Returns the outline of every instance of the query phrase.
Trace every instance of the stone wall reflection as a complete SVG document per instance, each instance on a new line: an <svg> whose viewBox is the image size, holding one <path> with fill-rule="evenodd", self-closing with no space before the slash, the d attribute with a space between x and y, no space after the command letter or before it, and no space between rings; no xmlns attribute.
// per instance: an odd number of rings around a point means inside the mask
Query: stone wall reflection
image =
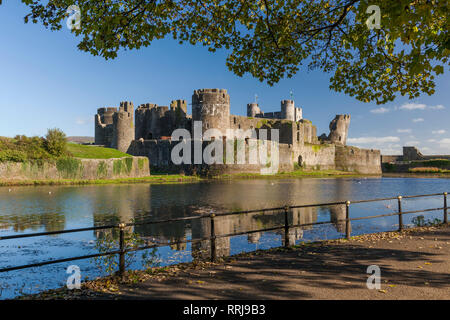
<svg viewBox="0 0 450 320"><path fill-rule="evenodd" d="M215 212L242 211L273 206L280 206L280 202L274 203L272 199L283 199L283 203L290 205L295 205L321 202L321 184L299 179L285 184L278 180L274 182L268 181L245 182L245 192L240 186L236 187L231 183L208 184L207 187L203 186L188 187L179 185L168 188L169 192L162 200L160 195L152 195L153 186L148 186L143 193L143 188L121 188L119 193L115 188L94 197L98 202L94 206L103 204L108 201L114 201L111 205L112 211L109 215L93 213L95 225L101 225L109 222L120 223L159 220L200 215ZM209 218L204 218L157 224L144 224L131 227L126 231L138 233L148 244L161 243L168 243L173 250L185 250L189 246L185 243L178 243L190 239L209 238L211 234L211 223ZM215 218L216 247L217 258L230 255L230 237L219 237L223 235L251 231L280 226L284 226L284 211L244 214L228 216L220 216ZM289 219L290 225L312 224L318 220L319 207L309 207L307 208L294 208L289 211ZM203 240L192 242L192 258L197 259L211 259L211 240ZM331 220L338 232L345 232L345 221L339 221L345 218L345 205L328 207ZM309 225L289 228L289 244L294 244L303 238L305 230L311 230L314 226ZM203 199L211 199L210 206L192 204L192 198L196 199L200 196L192 194L193 188L201 193ZM261 241L262 231L245 235L248 243L257 244ZM283 228L273 232L279 234L283 245L285 240ZM96 232L96 236L100 236L106 232L101 230ZM307 189L308 197L304 197L302 189Z"/></svg>
<svg viewBox="0 0 450 320"><path fill-rule="evenodd" d="M341 205L329 206L330 215L330 219L338 232L341 233L345 233L346 231L346 220L345 222L346 216L346 205L345 204ZM351 233L351 223L349 224L350 230Z"/></svg>

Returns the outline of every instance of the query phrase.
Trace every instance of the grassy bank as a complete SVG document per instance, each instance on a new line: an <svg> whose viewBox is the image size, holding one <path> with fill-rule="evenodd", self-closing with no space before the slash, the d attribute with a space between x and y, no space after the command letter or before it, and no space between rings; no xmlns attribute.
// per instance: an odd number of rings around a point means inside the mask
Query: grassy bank
<svg viewBox="0 0 450 320"><path fill-rule="evenodd" d="M283 172L272 175L263 175L256 173L248 173L228 174L224 174L213 178L216 179L270 179L293 178L337 178L354 177L373 176L360 174L354 172L350 172L335 170L306 171L300 170L296 170L291 172Z"/></svg>
<svg viewBox="0 0 450 320"><path fill-rule="evenodd" d="M442 169L437 167L417 167L413 168L409 168L408 172L409 171L411 173L428 173L435 174L433 173L444 174L450 174L450 170L446 169Z"/></svg>
<svg viewBox="0 0 450 320"><path fill-rule="evenodd" d="M450 160L446 159L435 159L431 160L420 160L407 162L389 163L382 163L383 172L390 173L416 173L439 174L450 174Z"/></svg>
<svg viewBox="0 0 450 320"><path fill-rule="evenodd" d="M263 175L255 173L226 174L209 178L197 176L188 176L176 174L154 174L147 177L135 178L102 179L90 180L71 179L51 180L0 180L0 186L13 186L66 185L85 185L90 184L105 185L103 184L142 183L169 184L178 183L190 183L203 181L220 180L249 179L272 179L295 178L334 178L357 177L369 176L367 175L362 175L350 172L346 172L333 170L325 170L323 171L301 171L285 172L273 175Z"/></svg>
<svg viewBox="0 0 450 320"><path fill-rule="evenodd" d="M111 184L121 184L125 183L129 184L136 183L150 183L161 184L184 183L189 183L196 182L202 180L202 179L196 176L168 175L150 175L152 176L137 178L129 178L107 179L86 180L74 179L45 180L0 180L0 186L23 186L56 185L81 185L94 184L98 185Z"/></svg>
<svg viewBox="0 0 450 320"><path fill-rule="evenodd" d="M113 158L132 157L128 154L115 149L102 147L93 146L87 145L83 145L72 143L67 143L67 151L72 157L88 159L108 159Z"/></svg>

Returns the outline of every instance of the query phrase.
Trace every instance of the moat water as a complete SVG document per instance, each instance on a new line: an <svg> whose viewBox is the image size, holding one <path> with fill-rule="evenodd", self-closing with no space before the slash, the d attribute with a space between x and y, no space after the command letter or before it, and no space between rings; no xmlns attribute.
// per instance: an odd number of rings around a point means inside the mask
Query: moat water
<svg viewBox="0 0 450 320"><path fill-rule="evenodd" d="M190 184L158 185L138 184L126 185L52 186L26 187L0 187L0 236L50 231L103 225L113 223L182 217L208 213L256 209L282 206L389 197L400 195L411 195L448 192L450 188L450 180L443 178L401 178L380 177L376 178L353 178L321 179L317 178L219 181ZM0 268L94 253L97 240L104 232L89 231L84 232L10 240L0 240ZM0 273L0 299L10 298L18 295L64 286L67 278L66 270L69 265L79 265L83 279L104 275L92 260L79 260L71 262ZM291 240L296 242L340 238L345 231L345 223L337 221L346 217L342 206L301 209L290 212L290 220L297 224L324 221L330 221L334 223L291 229ZM180 221L164 225L149 225L137 226L132 230L141 236L147 243L176 241L209 236L209 221L198 220ZM283 230L223 238L218 243L218 254L225 255L279 246L283 240ZM283 223L283 216L277 212L262 214L251 214L220 218L216 222L216 233L227 234L273 227ZM190 261L195 257L209 256L208 242L160 247L157 253L159 264L164 265ZM393 217L362 220L352 222L352 235L397 229L398 217ZM397 200L370 203L352 204L350 208L350 217L357 217L394 212L397 208ZM403 210L417 210L423 208L443 207L443 196L403 200ZM442 211L425 214L426 219L442 219ZM130 268L137 269L142 267L139 253ZM404 223L411 226L413 217L421 214L404 215Z"/></svg>

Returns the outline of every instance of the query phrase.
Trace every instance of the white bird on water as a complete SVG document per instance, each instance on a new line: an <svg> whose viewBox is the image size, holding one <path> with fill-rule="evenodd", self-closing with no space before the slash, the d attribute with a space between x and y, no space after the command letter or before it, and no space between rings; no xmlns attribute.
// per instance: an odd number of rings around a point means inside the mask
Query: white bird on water
<svg viewBox="0 0 450 320"><path fill-rule="evenodd" d="M10 189L7 191L11 192L13 190Z"/></svg>
<svg viewBox="0 0 450 320"><path fill-rule="evenodd" d="M49 191L49 194L51 194L51 191Z"/></svg>

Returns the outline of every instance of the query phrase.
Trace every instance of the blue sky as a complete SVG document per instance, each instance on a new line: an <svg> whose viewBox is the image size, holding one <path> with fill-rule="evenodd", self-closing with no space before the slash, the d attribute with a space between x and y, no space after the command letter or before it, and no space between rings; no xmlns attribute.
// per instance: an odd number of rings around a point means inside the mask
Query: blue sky
<svg viewBox="0 0 450 320"><path fill-rule="evenodd" d="M181 45L170 39L156 41L149 47L138 50L121 52L118 58L107 61L76 49L77 39L65 26L61 31L53 32L38 24L24 24L23 19L27 8L18 1L6 0L0 7L0 38L0 136L13 136L17 134L45 135L47 128L59 127L69 135L94 136L93 118L97 108L107 106L117 106L120 101L133 101L136 108L139 104L150 102L160 105L168 105L172 99L186 99L190 103L193 90L201 88L227 88L231 98L231 114L246 115L246 104L253 101L256 93L261 107L265 112L280 110L280 100L289 99L292 89L296 105L303 107L303 115L317 126L318 135L329 132L328 125L336 114L348 113L352 115L349 133L349 144L361 147L381 149L384 154L401 153L402 145L416 145L425 154L450 154L450 104L450 77L447 70L437 81L436 93L432 96L425 95L415 100L400 97L393 102L380 106L373 103L363 103L341 93L329 90L329 75L318 71L310 72L306 69L300 70L294 78L283 80L271 87L249 76L239 77L231 73L225 66L226 51L211 53L201 46Z"/></svg>

